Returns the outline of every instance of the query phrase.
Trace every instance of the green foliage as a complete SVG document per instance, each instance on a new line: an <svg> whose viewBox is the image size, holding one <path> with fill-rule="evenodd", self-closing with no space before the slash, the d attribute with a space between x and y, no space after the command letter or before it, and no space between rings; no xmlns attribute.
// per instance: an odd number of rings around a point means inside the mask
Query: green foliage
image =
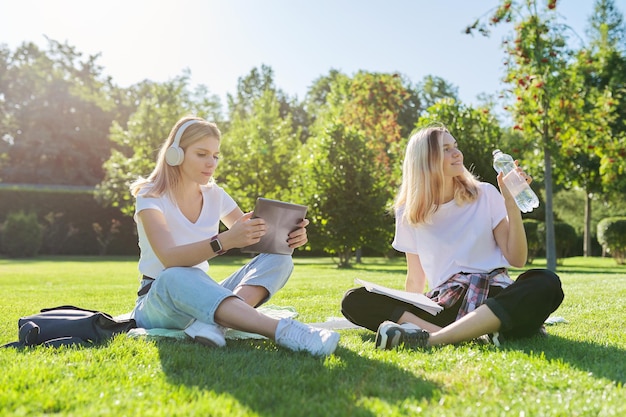
<svg viewBox="0 0 626 417"><path fill-rule="evenodd" d="M496 118L487 108L476 109L451 99L443 99L427 109L417 122L418 128L433 123L443 123L457 140L464 157L464 162L467 168L483 181L489 182L497 186L496 173L492 166L492 150L498 147L499 141L502 133Z"/></svg>
<svg viewBox="0 0 626 417"><path fill-rule="evenodd" d="M557 259L561 259L579 254L581 249L577 247L580 243L579 235L575 231L574 227L564 222L558 221L554 224L555 229L557 253Z"/></svg>
<svg viewBox="0 0 626 417"><path fill-rule="evenodd" d="M580 245L581 242L577 233L574 227L562 221L554 221L554 227L556 239L556 253L557 261L567 257L572 256L581 252L577 245ZM546 227L544 222L538 222L537 231L540 240L545 241Z"/></svg>
<svg viewBox="0 0 626 417"><path fill-rule="evenodd" d="M404 153L403 145L406 139L405 135L412 130L412 126L401 125L409 118L414 122L417 113L410 117L410 110L416 99L415 95L398 74L373 73L360 70L353 78L337 78L329 94L327 113L323 114L320 125L324 128L328 122L341 124L363 135L367 147L374 151L371 163L375 164L379 171L379 175L384 177L391 188L395 188L399 185L401 158Z"/></svg>
<svg viewBox="0 0 626 417"><path fill-rule="evenodd" d="M626 256L626 217L611 217L600 220L597 227L598 240L603 247L610 253L618 264L624 264Z"/></svg>
<svg viewBox="0 0 626 417"><path fill-rule="evenodd" d="M387 185L381 177L373 164L363 162L373 160L375 151L365 146L365 138L359 132L338 124L329 126L327 130L309 139L308 145L302 156L302 186L309 198L309 218L311 222L309 237L310 244L313 249L319 248L338 257L340 266L344 267L349 266L353 253L357 248L369 247L382 252L388 250L388 232L394 226L390 216L386 214L386 204L388 196Z"/></svg>
<svg viewBox="0 0 626 417"><path fill-rule="evenodd" d="M555 213L557 218L571 225L575 228L578 235L583 235L585 228L585 191L576 190L562 190L557 193L554 198ZM607 217L611 217L616 213L626 213L626 200L618 195L593 194L591 197L591 212L589 222L589 232L591 236L591 247L592 251L588 255L598 256L601 255L601 248L597 240L597 226L599 221Z"/></svg>
<svg viewBox="0 0 626 417"><path fill-rule="evenodd" d="M104 208L95 201L92 190L24 188L7 189L0 187L0 223L5 221L4 214L19 211L36 213L39 224L42 225L42 243L38 254L69 254L82 255L97 254L104 251L111 254L136 255L138 250L135 226L132 217L123 215L116 208Z"/></svg>
<svg viewBox="0 0 626 417"><path fill-rule="evenodd" d="M12 258L31 257L37 255L42 243L42 228L38 223L36 214L34 212L26 213L22 211L14 212L8 214L2 229L2 251Z"/></svg>
<svg viewBox="0 0 626 417"><path fill-rule="evenodd" d="M280 200L297 200L293 193L294 184L292 178L299 166L298 156L301 145L299 138L300 132L294 128L290 114L281 118L280 103L275 91L268 89L252 100L250 113L243 116L237 112L230 124L228 132L224 134L221 147L223 157L216 174L219 182L240 205L245 212L253 209L257 197L262 197Z"/></svg>
<svg viewBox="0 0 626 417"><path fill-rule="evenodd" d="M455 101L459 101L458 88L440 77L430 75L426 75L418 85L418 91L419 103L423 109L427 109L435 105L439 101L443 99L452 99Z"/></svg>
<svg viewBox="0 0 626 417"><path fill-rule="evenodd" d="M202 100L198 100L197 95L207 93L203 86L198 87L199 91L190 91L188 87L189 80L185 75L163 83L149 83L144 88L143 95L136 111L131 116L126 127L114 121L109 138L118 146L112 150L110 158L104 163L105 177L96 189L96 196L102 205L118 208L126 215L132 215L134 211L134 201L129 190L130 184L140 176L147 177L154 168L158 151L175 124L181 117L190 114L205 118L215 115L220 104L216 97L207 96Z"/></svg>
<svg viewBox="0 0 626 417"><path fill-rule="evenodd" d="M304 197L311 201L312 211L316 217L311 228L310 240L312 247L317 246L339 257L339 266L348 266L353 253L356 249L369 248L380 253L388 253L393 231L393 220L387 211L400 180L401 157L403 153L404 134L410 130L418 110L416 94L399 74L372 73L362 71L349 78L339 73L331 73L329 77L320 80L313 91L318 99L324 97L326 102L323 106L317 100L313 103L320 109L302 157L305 168L300 178Z"/></svg>
<svg viewBox="0 0 626 417"><path fill-rule="evenodd" d="M507 107L511 112L515 121L514 129L522 132L532 146L527 150L535 155L541 153L543 157L531 160L538 165L537 173L545 174L545 203L546 251L550 269L555 269L556 257L554 221L553 216L553 182L567 186L575 185L585 189L587 193L597 192L602 172L600 160L606 151L606 145L613 139L605 132L615 113L615 100L611 100L611 95L617 93L592 82L585 82L585 75L588 71L587 57L577 65L571 59L575 54L567 44L566 26L559 21L556 0L551 0L546 3L538 0L519 1L502 0L492 13L488 25L495 25L511 22L515 25L514 35L504 41L507 54L505 80L510 86L503 95L512 101ZM477 21L465 31L470 34L475 30L488 34L487 24Z"/></svg>
<svg viewBox="0 0 626 417"><path fill-rule="evenodd" d="M2 114L0 120L0 154L5 156L0 168L0 177L5 182L51 184L96 185L103 177L102 163L108 158L111 146L107 137L109 125L117 114L113 100L117 91L101 73L102 68L96 64L97 55L85 58L71 46L50 40L47 51L42 51L34 43L24 43L12 53L5 49L1 55L3 71L0 77L0 100L2 104Z"/></svg>
<svg viewBox="0 0 626 417"><path fill-rule="evenodd" d="M614 0L596 0L594 7L594 13L590 16L588 32L590 39L589 45L577 54L577 66L585 87L583 93L591 92L586 100L584 110L589 120L586 129L582 133L585 137L587 143L582 143L595 154L599 164L598 175L602 191L622 195L626 182L623 177L626 170L626 125L623 120L626 110L625 90L626 82L626 58L624 44L626 37L626 29L622 13L616 8Z"/></svg>

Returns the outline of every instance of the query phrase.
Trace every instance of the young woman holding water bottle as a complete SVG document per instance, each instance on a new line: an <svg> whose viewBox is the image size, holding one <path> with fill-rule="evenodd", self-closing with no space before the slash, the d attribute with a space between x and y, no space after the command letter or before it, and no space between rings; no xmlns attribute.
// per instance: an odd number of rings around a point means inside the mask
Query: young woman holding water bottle
<svg viewBox="0 0 626 417"><path fill-rule="evenodd" d="M455 139L445 127L439 125L421 129L412 135L406 149L401 186L395 200L396 230L393 247L405 253L407 261L406 291L423 293L428 285L426 296L445 308L439 314L433 315L412 305L396 299L359 288L348 290L342 301L342 314L352 322L376 332L376 348L388 350L397 346L424 347L457 343L480 338L489 340L498 345L500 341L542 334L544 320L558 308L564 298L559 277L547 269L532 269L520 274L514 282L508 275L508 266L523 267L527 260L527 243L520 210L511 194L504 184L502 172L497 177L500 192L491 184L479 181L465 168L462 154ZM530 184L531 178L517 166L516 171Z"/></svg>

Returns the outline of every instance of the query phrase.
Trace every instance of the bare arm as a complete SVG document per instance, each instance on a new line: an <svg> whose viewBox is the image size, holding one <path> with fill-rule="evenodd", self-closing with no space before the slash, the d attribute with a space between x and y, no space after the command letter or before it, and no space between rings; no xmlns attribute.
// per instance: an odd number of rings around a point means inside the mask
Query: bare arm
<svg viewBox="0 0 626 417"><path fill-rule="evenodd" d="M497 178L499 187L504 198L507 214L507 218L505 218L498 224L494 230L494 237L503 254L509 263L515 267L522 267L526 264L528 252L527 241L523 225L521 213L515 202L514 198L503 183L503 174L499 173ZM527 179L530 178L523 174Z"/></svg>
<svg viewBox="0 0 626 417"><path fill-rule="evenodd" d="M414 254L406 253L407 267L407 273L405 285L405 290L409 292L423 293L425 289L426 280L426 276L421 264L420 260L419 255Z"/></svg>
<svg viewBox="0 0 626 417"><path fill-rule="evenodd" d="M166 268L177 266L192 266L217 256L210 246L211 235L204 240L184 245L176 245L171 232L163 214L157 210L147 209L138 213L151 246L161 262ZM220 243L225 250L249 245L258 242L265 233L265 222L261 219L250 219L252 213L243 214L240 209L236 208L223 219L225 225L231 229L219 234Z"/></svg>

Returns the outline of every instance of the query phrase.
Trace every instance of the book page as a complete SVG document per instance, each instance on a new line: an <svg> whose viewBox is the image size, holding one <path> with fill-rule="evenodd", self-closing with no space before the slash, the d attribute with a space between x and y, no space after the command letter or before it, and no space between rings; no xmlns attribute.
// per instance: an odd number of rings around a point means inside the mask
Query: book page
<svg viewBox="0 0 626 417"><path fill-rule="evenodd" d="M362 285L370 292L381 294L409 303L434 315L443 310L443 307L431 300L423 294L404 291L402 290L393 289L359 279L355 279L355 283Z"/></svg>

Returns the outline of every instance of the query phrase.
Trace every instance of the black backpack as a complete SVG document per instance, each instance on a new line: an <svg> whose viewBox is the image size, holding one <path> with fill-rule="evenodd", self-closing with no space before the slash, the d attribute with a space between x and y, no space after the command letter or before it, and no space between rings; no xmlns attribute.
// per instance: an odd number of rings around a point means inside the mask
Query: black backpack
<svg viewBox="0 0 626 417"><path fill-rule="evenodd" d="M103 342L117 334L126 332L136 327L135 319L115 319L108 314L100 311L83 309L78 307L68 305L51 308L42 309L39 314L23 317L18 320L18 335L19 341L7 344L1 347L20 347L42 345L58 347L58 346L77 345L87 346Z"/></svg>

